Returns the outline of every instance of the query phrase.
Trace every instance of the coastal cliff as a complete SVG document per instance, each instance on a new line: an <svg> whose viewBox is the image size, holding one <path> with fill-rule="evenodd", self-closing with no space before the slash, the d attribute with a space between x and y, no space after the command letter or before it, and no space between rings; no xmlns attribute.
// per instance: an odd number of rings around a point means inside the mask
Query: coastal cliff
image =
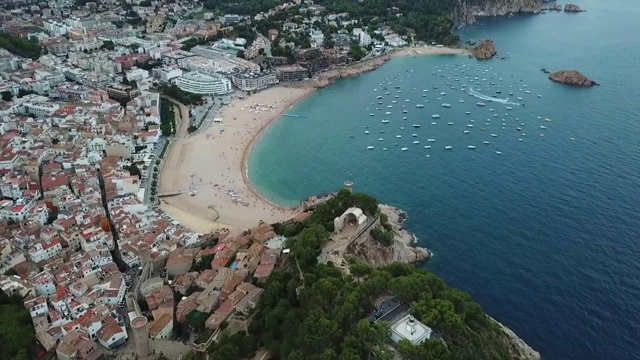
<svg viewBox="0 0 640 360"><path fill-rule="evenodd" d="M481 4L469 4L464 0L458 0L458 7L452 14L452 18L456 26L460 27L476 22L476 17L487 16L501 16L518 13L532 13L536 14L541 12L544 8L542 0L488 0Z"/></svg>
<svg viewBox="0 0 640 360"><path fill-rule="evenodd" d="M514 359L527 360L540 360L541 358L540 354L532 348L521 339L517 334L507 327L501 323L491 317L487 315L488 317L498 325L507 336L508 338L511 354L515 355Z"/></svg>
<svg viewBox="0 0 640 360"><path fill-rule="evenodd" d="M591 87L599 84L588 78L579 72L575 70L562 70L549 75L549 79L553 81L569 85L581 87Z"/></svg>
<svg viewBox="0 0 640 360"><path fill-rule="evenodd" d="M426 261L430 256L429 250L425 248L412 246L415 238L413 234L403 228L403 224L406 219L406 213L394 207L380 203L379 210L388 217L388 221L392 228L394 233L394 239L391 246L385 246L372 238L370 234L364 234L362 240L350 246L350 251L355 255L365 262L375 267L388 265L394 262L398 262L410 264L417 264Z"/></svg>
<svg viewBox="0 0 640 360"><path fill-rule="evenodd" d="M551 11L562 11L563 9L561 4L557 3L553 3L549 5L548 10Z"/></svg>
<svg viewBox="0 0 640 360"><path fill-rule="evenodd" d="M480 44L471 50L471 53L476 59L483 60L489 59L495 56L497 53L494 43L491 39L485 39L480 42Z"/></svg>
<svg viewBox="0 0 640 360"><path fill-rule="evenodd" d="M317 88L322 88L331 85L337 80L343 78L347 78L359 76L361 74L375 70L382 66L391 58L391 54L386 54L362 61L357 62L338 68L327 71L323 73L314 81L313 86Z"/></svg>

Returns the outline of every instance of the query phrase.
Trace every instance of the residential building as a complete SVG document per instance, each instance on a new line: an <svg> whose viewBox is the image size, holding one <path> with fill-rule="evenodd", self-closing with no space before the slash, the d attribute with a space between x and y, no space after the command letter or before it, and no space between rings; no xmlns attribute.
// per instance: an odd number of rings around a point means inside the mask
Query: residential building
<svg viewBox="0 0 640 360"><path fill-rule="evenodd" d="M232 85L230 80L219 75L209 74L203 72L199 72L190 72L185 74L176 80L176 85L182 90L191 93L205 95L219 95L226 94L232 91Z"/></svg>
<svg viewBox="0 0 640 360"><path fill-rule="evenodd" d="M269 86L277 83L276 72L268 70L258 73L249 72L239 73L232 75L232 81L235 86L244 91L253 91L265 89Z"/></svg>

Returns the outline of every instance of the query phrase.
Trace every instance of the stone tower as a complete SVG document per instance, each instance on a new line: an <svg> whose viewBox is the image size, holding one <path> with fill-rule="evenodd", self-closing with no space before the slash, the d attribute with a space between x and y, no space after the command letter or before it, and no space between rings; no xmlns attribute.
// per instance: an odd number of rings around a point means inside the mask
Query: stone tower
<svg viewBox="0 0 640 360"><path fill-rule="evenodd" d="M351 194L352 193L353 183L352 181L345 181L344 184L344 189L348 190Z"/></svg>
<svg viewBox="0 0 640 360"><path fill-rule="evenodd" d="M138 316L131 321L131 328L133 329L133 333L135 341L135 347L137 356L141 359L146 359L150 352L149 345L149 339L148 322L146 317L142 316Z"/></svg>

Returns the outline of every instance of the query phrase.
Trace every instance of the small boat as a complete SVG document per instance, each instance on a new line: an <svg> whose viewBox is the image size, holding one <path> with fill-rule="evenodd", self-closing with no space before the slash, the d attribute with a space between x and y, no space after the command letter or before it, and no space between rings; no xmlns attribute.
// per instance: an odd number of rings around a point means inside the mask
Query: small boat
<svg viewBox="0 0 640 360"><path fill-rule="evenodd" d="M421 142L417 141L413 141L413 144L418 144Z"/></svg>
<svg viewBox="0 0 640 360"><path fill-rule="evenodd" d="M356 136L351 135L350 138L354 138Z"/></svg>
<svg viewBox="0 0 640 360"><path fill-rule="evenodd" d="M367 149L371 150L375 148L373 146L369 146L368 145Z"/></svg>
<svg viewBox="0 0 640 360"><path fill-rule="evenodd" d="M390 122L388 121L390 120L382 120L382 123L386 123L385 124Z"/></svg>
<svg viewBox="0 0 640 360"><path fill-rule="evenodd" d="M541 129L547 129L547 127L545 126L540 126Z"/></svg>
<svg viewBox="0 0 640 360"><path fill-rule="evenodd" d="M369 116L374 116L374 114L372 113L370 113Z"/></svg>
<svg viewBox="0 0 640 360"><path fill-rule="evenodd" d="M545 118L545 121L549 122L553 121L549 118Z"/></svg>
<svg viewBox="0 0 640 360"><path fill-rule="evenodd" d="M464 103L464 100L459 100L459 103Z"/></svg>
<svg viewBox="0 0 640 360"><path fill-rule="evenodd" d="M367 130L363 133L367 134L371 133Z"/></svg>
<svg viewBox="0 0 640 360"><path fill-rule="evenodd" d="M407 120L407 117L406 116L401 119L403 120Z"/></svg>
<svg viewBox="0 0 640 360"><path fill-rule="evenodd" d="M496 111L492 108L490 108L489 110L490 112L494 112Z"/></svg>
<svg viewBox="0 0 640 360"><path fill-rule="evenodd" d="M472 113L468 111L464 113L467 115L470 115Z"/></svg>
<svg viewBox="0 0 640 360"><path fill-rule="evenodd" d="M472 128L473 128L473 125L471 124L467 124L467 127Z"/></svg>
<svg viewBox="0 0 640 360"><path fill-rule="evenodd" d="M392 113L389 111L388 111L384 114L389 115Z"/></svg>
<svg viewBox="0 0 640 360"><path fill-rule="evenodd" d="M376 99L382 99L382 96L377 96Z"/></svg>
<svg viewBox="0 0 640 360"><path fill-rule="evenodd" d="M400 127L401 130L404 130L404 127Z"/></svg>
<svg viewBox="0 0 640 360"><path fill-rule="evenodd" d="M408 113L408 110L402 110L402 113L406 113L404 114Z"/></svg>
<svg viewBox="0 0 640 360"><path fill-rule="evenodd" d="M416 108L424 108L424 105L422 104L416 104Z"/></svg>
<svg viewBox="0 0 640 360"><path fill-rule="evenodd" d="M440 95L443 96L447 94L445 92L441 92Z"/></svg>
<svg viewBox="0 0 640 360"><path fill-rule="evenodd" d="M379 130L380 133L385 133L385 130Z"/></svg>
<svg viewBox="0 0 640 360"><path fill-rule="evenodd" d="M451 108L451 105L447 103L443 103L442 106L446 108Z"/></svg>
<svg viewBox="0 0 640 360"><path fill-rule="evenodd" d="M465 134L469 134L469 132L470 131L466 130L462 132Z"/></svg>
<svg viewBox="0 0 640 360"><path fill-rule="evenodd" d="M426 149L430 149L432 147L428 145L427 145L423 147Z"/></svg>
<svg viewBox="0 0 640 360"><path fill-rule="evenodd" d="M400 135L396 135L396 138L400 138L403 136Z"/></svg>
<svg viewBox="0 0 640 360"><path fill-rule="evenodd" d="M416 128L420 128L420 125L418 124L413 124L413 127Z"/></svg>
<svg viewBox="0 0 640 360"><path fill-rule="evenodd" d="M496 137L499 135L495 134L492 133L491 135L492 137Z"/></svg>
<svg viewBox="0 0 640 360"><path fill-rule="evenodd" d="M409 149L405 147L400 149L402 150L400 151L406 151Z"/></svg>
<svg viewBox="0 0 640 360"><path fill-rule="evenodd" d="M393 105L388 105L387 108L393 108Z"/></svg>
<svg viewBox="0 0 640 360"><path fill-rule="evenodd" d="M569 140L574 141L576 141L576 139L572 137L570 137Z"/></svg>
<svg viewBox="0 0 640 360"><path fill-rule="evenodd" d="M509 106L507 106L506 109L508 110L512 110L513 108Z"/></svg>
<svg viewBox="0 0 640 360"><path fill-rule="evenodd" d="M450 150L454 147L450 146L445 146L444 149L446 150Z"/></svg>
<svg viewBox="0 0 640 360"><path fill-rule="evenodd" d="M470 149L475 149L476 147L472 145L471 145L466 146Z"/></svg>
<svg viewBox="0 0 640 360"><path fill-rule="evenodd" d="M426 141L430 142L435 142L436 140L431 138Z"/></svg>
<svg viewBox="0 0 640 360"><path fill-rule="evenodd" d="M383 147L383 151L387 151L387 150L386 146L384 149Z"/></svg>
<svg viewBox="0 0 640 360"><path fill-rule="evenodd" d="M522 100L522 97L517 97L517 100Z"/></svg>
<svg viewBox="0 0 640 360"><path fill-rule="evenodd" d="M433 114L432 117L433 119L437 119L441 117L439 114Z"/></svg>
<svg viewBox="0 0 640 360"><path fill-rule="evenodd" d="M501 155L503 153L499 151L496 151L496 155L497 154Z"/></svg>
<svg viewBox="0 0 640 360"><path fill-rule="evenodd" d="M477 102L476 105L479 106L485 106L485 103L481 102Z"/></svg>
<svg viewBox="0 0 640 360"><path fill-rule="evenodd" d="M539 98L542 98L542 95L540 94L536 96Z"/></svg>
<svg viewBox="0 0 640 360"><path fill-rule="evenodd" d="M431 125L436 125L437 123L436 122L432 122Z"/></svg>
<svg viewBox="0 0 640 360"><path fill-rule="evenodd" d="M531 92L528 90L527 90L524 92L528 94Z"/></svg>
<svg viewBox="0 0 640 360"><path fill-rule="evenodd" d="M454 125L454 123L452 122L448 122L448 125Z"/></svg>
<svg viewBox="0 0 640 360"><path fill-rule="evenodd" d="M487 145L491 143L488 141L483 141L483 144Z"/></svg>
<svg viewBox="0 0 640 360"><path fill-rule="evenodd" d="M378 141L383 141L383 138L379 138Z"/></svg>
<svg viewBox="0 0 640 360"><path fill-rule="evenodd" d="M428 158L430 158L430 155L428 154L425 156Z"/></svg>

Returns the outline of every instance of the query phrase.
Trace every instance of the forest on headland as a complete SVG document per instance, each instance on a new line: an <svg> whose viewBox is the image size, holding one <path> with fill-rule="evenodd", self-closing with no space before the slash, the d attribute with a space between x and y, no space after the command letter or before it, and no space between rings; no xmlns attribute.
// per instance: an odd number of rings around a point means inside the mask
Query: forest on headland
<svg viewBox="0 0 640 360"><path fill-rule="evenodd" d="M407 359L433 360L464 359L512 359L509 338L467 293L447 286L441 278L425 270L398 263L375 269L354 259L349 260L350 275L344 275L333 263L321 264L316 260L333 229L333 219L351 206L359 206L369 216L378 211L377 199L365 194L354 194L342 189L337 196L322 204L301 225L288 225L277 228L279 232L297 233L286 240L291 252L284 266L274 271L268 281L247 331L224 337L210 349L211 360L245 359L260 348L268 349L274 359L303 360L322 360L393 359L393 351L399 351ZM374 311L376 300L392 297L411 306L410 312L415 318L433 329L437 336L419 345L413 345L404 339L395 350L389 347L389 329L383 321L369 322L366 317Z"/></svg>

